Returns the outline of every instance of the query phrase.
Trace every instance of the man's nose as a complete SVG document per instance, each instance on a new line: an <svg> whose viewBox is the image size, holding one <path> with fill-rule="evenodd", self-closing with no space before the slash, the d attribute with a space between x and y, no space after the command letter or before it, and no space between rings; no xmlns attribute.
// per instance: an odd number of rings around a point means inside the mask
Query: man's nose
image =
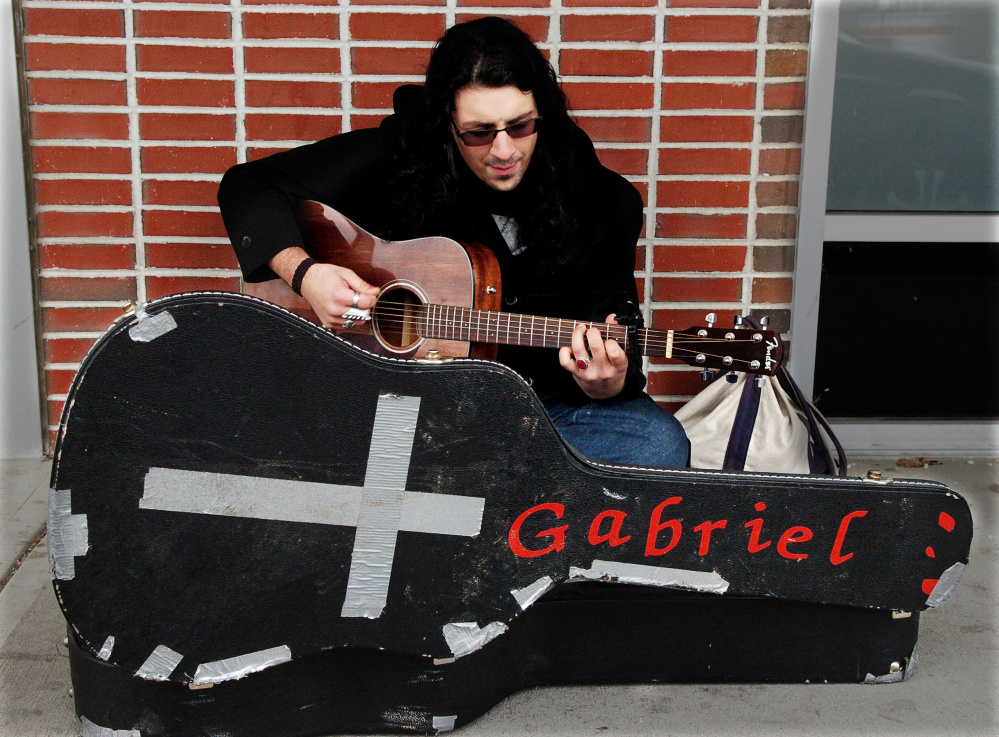
<svg viewBox="0 0 999 737"><path fill-rule="evenodd" d="M505 131L501 131L497 134L489 153L494 157L504 161L513 156L516 150L512 137Z"/></svg>

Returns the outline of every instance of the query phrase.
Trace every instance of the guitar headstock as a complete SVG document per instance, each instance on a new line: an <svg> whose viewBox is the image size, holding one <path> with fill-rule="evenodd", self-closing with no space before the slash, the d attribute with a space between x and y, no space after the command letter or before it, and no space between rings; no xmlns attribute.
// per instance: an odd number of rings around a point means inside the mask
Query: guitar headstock
<svg viewBox="0 0 999 737"><path fill-rule="evenodd" d="M758 328L750 326L741 318L736 318L736 327L727 329L713 327L714 313L708 315L708 327L694 327L674 332L672 352L672 357L700 368L728 369L748 373L773 376L782 364L785 356L784 344L778 331L768 329L764 326Z"/></svg>

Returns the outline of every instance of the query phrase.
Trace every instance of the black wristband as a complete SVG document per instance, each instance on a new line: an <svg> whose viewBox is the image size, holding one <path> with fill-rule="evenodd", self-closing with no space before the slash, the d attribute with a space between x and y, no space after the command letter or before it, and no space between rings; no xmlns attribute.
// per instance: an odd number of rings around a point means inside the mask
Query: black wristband
<svg viewBox="0 0 999 737"><path fill-rule="evenodd" d="M308 257L300 262L294 274L291 284L291 288L296 294L300 296L302 295L301 288L304 277L309 268L316 263L315 259Z"/></svg>

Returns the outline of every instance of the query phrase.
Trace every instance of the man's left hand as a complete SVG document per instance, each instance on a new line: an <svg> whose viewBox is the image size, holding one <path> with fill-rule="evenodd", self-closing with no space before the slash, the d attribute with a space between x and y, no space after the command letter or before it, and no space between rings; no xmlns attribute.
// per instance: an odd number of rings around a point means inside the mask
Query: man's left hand
<svg viewBox="0 0 999 737"><path fill-rule="evenodd" d="M584 324L579 324L572 334L571 347L562 347L559 352L559 360L563 368L570 372L581 389L589 397L595 400L612 398L621 392L625 383L628 361L627 355L617 342L613 340L604 341L599 330L592 327L587 330ZM614 313L607 317L606 323L617 324Z"/></svg>

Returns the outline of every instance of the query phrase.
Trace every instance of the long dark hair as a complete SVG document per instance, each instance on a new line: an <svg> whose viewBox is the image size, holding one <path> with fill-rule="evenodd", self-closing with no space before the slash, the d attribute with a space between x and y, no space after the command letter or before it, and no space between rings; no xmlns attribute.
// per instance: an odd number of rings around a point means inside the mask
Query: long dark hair
<svg viewBox="0 0 999 737"><path fill-rule="evenodd" d="M522 242L543 262L555 264L566 261L576 227L571 201L574 187L581 181L577 151L579 134L568 115L566 99L551 65L524 32L505 19L487 17L452 26L438 41L427 68L421 103L403 117L402 140L396 178L393 183L396 222L392 229L403 235L424 235L443 226L461 231L470 213L462 202L460 181L468 176L450 130L457 92L470 85L494 88L512 86L533 94L541 120L537 144L527 174L517 190L529 186L532 192L543 193L518 220Z"/></svg>

